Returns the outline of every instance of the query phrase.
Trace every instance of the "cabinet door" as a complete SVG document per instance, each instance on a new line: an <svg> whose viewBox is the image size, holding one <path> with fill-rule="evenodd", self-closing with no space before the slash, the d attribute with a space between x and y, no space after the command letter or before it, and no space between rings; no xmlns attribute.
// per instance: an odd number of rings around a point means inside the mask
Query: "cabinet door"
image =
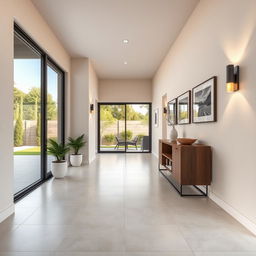
<svg viewBox="0 0 256 256"><path fill-rule="evenodd" d="M176 181L177 182L180 184L180 176L181 178L180 171L180 166L181 168L180 161L181 151L179 146L178 145L174 145L172 148L173 153L172 158L173 158L173 162L172 165L173 163L172 173L173 177Z"/></svg>

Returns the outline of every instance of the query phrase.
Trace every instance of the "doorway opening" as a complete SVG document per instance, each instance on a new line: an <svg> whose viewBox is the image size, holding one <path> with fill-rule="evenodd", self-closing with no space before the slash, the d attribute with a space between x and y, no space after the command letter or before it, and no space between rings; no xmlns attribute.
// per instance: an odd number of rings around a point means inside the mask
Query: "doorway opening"
<svg viewBox="0 0 256 256"><path fill-rule="evenodd" d="M151 152L151 103L98 103L98 152L101 153L130 153L128 152L137 153L147 153Z"/></svg>

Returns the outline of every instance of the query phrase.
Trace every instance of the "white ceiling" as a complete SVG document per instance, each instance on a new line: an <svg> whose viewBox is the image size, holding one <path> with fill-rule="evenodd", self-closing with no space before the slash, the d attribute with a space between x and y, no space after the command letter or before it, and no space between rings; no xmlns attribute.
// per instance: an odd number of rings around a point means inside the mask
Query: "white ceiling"
<svg viewBox="0 0 256 256"><path fill-rule="evenodd" d="M133 78L152 78L155 72L174 41L199 0L33 0L33 2L66 48L73 57L87 57L91 59L100 78L124 79ZM125 45L122 41L124 39L129 39L129 44ZM125 60L128 64L124 65Z"/></svg>

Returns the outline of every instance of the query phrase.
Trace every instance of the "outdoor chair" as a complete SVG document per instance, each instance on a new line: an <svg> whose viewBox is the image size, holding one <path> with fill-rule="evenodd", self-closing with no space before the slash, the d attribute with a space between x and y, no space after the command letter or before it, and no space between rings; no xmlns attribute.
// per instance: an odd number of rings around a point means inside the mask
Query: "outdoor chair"
<svg viewBox="0 0 256 256"><path fill-rule="evenodd" d="M138 140L138 136L135 136L133 140L125 142L127 143L127 147L128 145L132 145L136 147L136 151L138 149L137 146Z"/></svg>
<svg viewBox="0 0 256 256"><path fill-rule="evenodd" d="M125 146L125 141L122 140L116 136L115 136L117 144L116 145L114 149L119 149L119 146Z"/></svg>
<svg viewBox="0 0 256 256"><path fill-rule="evenodd" d="M138 140L138 136L135 136L133 140L127 141L126 142L123 140L122 140L116 136L115 138L116 138L117 143L115 147L115 149L119 149L119 146L123 146L127 145L127 146L131 145L136 147L136 151L138 149L137 146Z"/></svg>

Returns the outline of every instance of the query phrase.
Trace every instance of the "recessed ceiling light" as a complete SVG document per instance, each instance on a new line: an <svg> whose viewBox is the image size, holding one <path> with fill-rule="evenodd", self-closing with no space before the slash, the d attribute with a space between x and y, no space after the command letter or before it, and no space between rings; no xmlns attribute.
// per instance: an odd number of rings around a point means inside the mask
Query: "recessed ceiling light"
<svg viewBox="0 0 256 256"><path fill-rule="evenodd" d="M124 65L127 65L129 63L126 61L124 61Z"/></svg>
<svg viewBox="0 0 256 256"><path fill-rule="evenodd" d="M128 44L129 42L129 40L128 39L124 39L123 42L124 44Z"/></svg>

